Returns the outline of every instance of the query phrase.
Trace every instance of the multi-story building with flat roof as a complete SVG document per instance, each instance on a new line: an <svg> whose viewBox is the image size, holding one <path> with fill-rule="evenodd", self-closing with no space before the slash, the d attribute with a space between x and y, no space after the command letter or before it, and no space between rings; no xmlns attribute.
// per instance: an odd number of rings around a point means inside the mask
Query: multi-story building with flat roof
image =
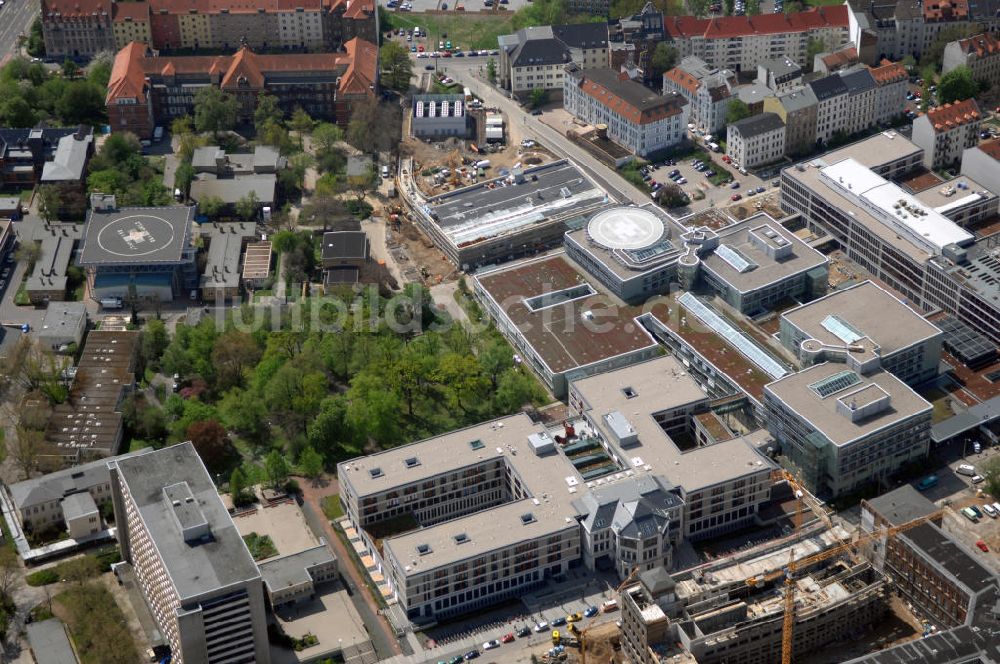
<svg viewBox="0 0 1000 664"><path fill-rule="evenodd" d="M945 203L923 193L913 195L883 178L898 178L922 163L923 151L894 132L886 132L782 171L781 204L786 211L801 213L809 228L819 236L827 234L839 242L850 259L906 299L907 303L920 310L942 309L995 340L1000 340L1000 306L997 299L1000 280L1000 266L993 255L994 248L989 237L978 238L954 223L948 215L962 212L968 200L976 203L983 195L973 191L957 193Z"/></svg>
<svg viewBox="0 0 1000 664"><path fill-rule="evenodd" d="M638 368L616 371L575 382L571 404L580 423L551 433L522 413L340 464L341 499L348 517L367 540L377 531L382 539L378 564L410 619L418 622L450 617L519 595L581 562L589 569L613 569L624 578L636 567L646 570L673 565L673 548L687 537L704 537L748 524L769 495L772 466L745 438L734 435L710 445L693 444L692 415L709 410L706 396L675 360L664 356ZM408 518L414 527L403 533L384 531L389 518L399 523Z"/></svg>
<svg viewBox="0 0 1000 664"><path fill-rule="evenodd" d="M957 164L962 157L963 151L978 144L981 121L981 116L978 105L973 98L936 107L921 115L913 122L912 139L913 143L924 150L924 165L929 169L938 169Z"/></svg>
<svg viewBox="0 0 1000 664"><path fill-rule="evenodd" d="M935 378L938 374L942 348L942 331L896 297L870 280L847 289L837 291L819 299L782 313L780 319L780 336L782 344L807 364L854 355L875 354L882 368L908 384L917 385Z"/></svg>
<svg viewBox="0 0 1000 664"><path fill-rule="evenodd" d="M852 358L848 357L849 364L827 361L786 376L764 387L764 399L768 428L780 445L782 453L801 473L801 479L812 492L822 496L835 496L851 492L868 483L884 481L904 465L926 457L929 447L932 406L894 375L880 369L850 364Z"/></svg>
<svg viewBox="0 0 1000 664"><path fill-rule="evenodd" d="M572 64L566 67L563 83L563 105L567 112L589 124L607 126L607 137L636 155L645 156L677 145L686 138L689 109L687 100L680 94L673 92L658 94L648 88L609 68L583 70Z"/></svg>
<svg viewBox="0 0 1000 664"><path fill-rule="evenodd" d="M779 115L765 112L742 119L727 126L727 143L726 152L735 165L744 169L750 169L775 162L783 158L785 153L785 125Z"/></svg>
<svg viewBox="0 0 1000 664"><path fill-rule="evenodd" d="M260 571L222 502L213 481L190 441L138 456L109 461L118 538L123 560L132 567L140 590L161 633L170 645L173 661L182 664L266 664L271 661L266 628L264 591Z"/></svg>

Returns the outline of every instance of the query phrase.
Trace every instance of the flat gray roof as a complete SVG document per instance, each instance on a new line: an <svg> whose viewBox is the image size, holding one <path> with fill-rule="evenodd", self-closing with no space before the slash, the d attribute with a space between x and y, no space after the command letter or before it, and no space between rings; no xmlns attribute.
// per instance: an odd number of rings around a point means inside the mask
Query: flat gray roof
<svg viewBox="0 0 1000 664"><path fill-rule="evenodd" d="M931 514L937 510L936 506L931 501L909 484L904 484L898 488L880 496L867 500L868 504L892 525L900 525L921 517Z"/></svg>
<svg viewBox="0 0 1000 664"><path fill-rule="evenodd" d="M935 443L944 442L955 436L993 421L1000 417L1000 395L984 402L978 403L964 411L936 424L931 426L931 438Z"/></svg>
<svg viewBox="0 0 1000 664"><path fill-rule="evenodd" d="M161 264L180 263L189 241L194 208L187 206L169 206L165 207L144 207L122 208L110 211L89 210L84 235L84 241L79 260L80 266L95 267L102 265Z"/></svg>
<svg viewBox="0 0 1000 664"><path fill-rule="evenodd" d="M825 256L805 243L765 213L760 213L734 226L719 231L719 243L735 249L756 264L755 268L741 273L714 251L702 257L703 266L744 294L825 265L829 262ZM770 257L767 252L752 241L751 232L755 233L764 240L774 240L767 235L768 230L792 246L791 252L777 261Z"/></svg>
<svg viewBox="0 0 1000 664"><path fill-rule="evenodd" d="M112 460L107 463L117 466L122 481L136 503L140 516L150 535L182 602L239 583L260 578L260 573L235 525L221 501L207 470L190 441L157 450L141 456ZM186 481L197 506L207 522L211 535L205 540L186 542L170 505L164 498L164 488Z"/></svg>
<svg viewBox="0 0 1000 664"><path fill-rule="evenodd" d="M92 487L110 482L110 476L107 465L108 459L101 459L9 485L8 490L17 508L21 509L60 499L70 494L87 490ZM137 451L122 455L118 458L149 453L153 448L144 448Z"/></svg>
<svg viewBox="0 0 1000 664"><path fill-rule="evenodd" d="M63 515L66 521L99 511L92 495L88 492L81 492L68 495L62 502Z"/></svg>
<svg viewBox="0 0 1000 664"><path fill-rule="evenodd" d="M66 302L50 301L47 306L45 314L41 325L37 332L39 337L58 336L69 333L74 333L80 325L82 320L86 321L87 315L86 304L82 302Z"/></svg>
<svg viewBox="0 0 1000 664"><path fill-rule="evenodd" d="M217 197L227 204L235 204L253 192L261 205L272 205L274 201L277 183L276 175L272 174L237 175L230 178L215 178L209 174L201 176L191 183L190 195L192 199L199 202L208 197Z"/></svg>
<svg viewBox="0 0 1000 664"><path fill-rule="evenodd" d="M314 547L295 553L270 559L261 563L259 567L263 581L271 592L282 588L307 582L311 580L308 570L313 567L324 564L335 562L335 558L324 542Z"/></svg>
<svg viewBox="0 0 1000 664"><path fill-rule="evenodd" d="M922 150L904 136L893 130L887 130L859 141L826 153L821 157L829 163L835 163L844 159L850 158L871 169L875 169L888 163L909 157Z"/></svg>
<svg viewBox="0 0 1000 664"><path fill-rule="evenodd" d="M58 618L51 618L47 620L27 624L25 628L27 639L35 660L40 664L77 664L78 662L63 624Z"/></svg>
<svg viewBox="0 0 1000 664"><path fill-rule="evenodd" d="M66 290L66 272L73 254L75 242L82 237L83 230L80 224L70 223L53 223L36 225L31 239L40 242L41 251L32 273L26 280L26 290L31 291L48 291L61 293Z"/></svg>
<svg viewBox="0 0 1000 664"><path fill-rule="evenodd" d="M823 324L830 316L835 316L881 347L881 354L885 356L911 347L941 334L941 330L903 302L870 280L866 281L844 290L836 291L816 300L785 312L781 316L810 337L828 345L844 345L844 341L828 330Z"/></svg>
<svg viewBox="0 0 1000 664"><path fill-rule="evenodd" d="M857 375L858 382L849 387L822 397L809 386L841 372L850 371L845 364L825 362L786 376L765 386L765 391L778 399L836 445L844 445L882 429L899 423L913 416L924 413L930 413L932 406L909 387L892 374L881 370L866 376ZM890 396L890 406L875 414L855 422L837 410L838 400L866 389L875 384Z"/></svg>
<svg viewBox="0 0 1000 664"><path fill-rule="evenodd" d="M240 278L240 262L243 245L247 240L257 238L256 225L250 222L228 222L202 225L199 230L201 235L209 235L210 241L206 261L200 284L201 288L234 288L238 286Z"/></svg>
<svg viewBox="0 0 1000 664"><path fill-rule="evenodd" d="M60 182L81 180L85 175L84 171L94 140L93 131L91 130L79 137L75 133L60 138L53 159L43 165L42 182Z"/></svg>

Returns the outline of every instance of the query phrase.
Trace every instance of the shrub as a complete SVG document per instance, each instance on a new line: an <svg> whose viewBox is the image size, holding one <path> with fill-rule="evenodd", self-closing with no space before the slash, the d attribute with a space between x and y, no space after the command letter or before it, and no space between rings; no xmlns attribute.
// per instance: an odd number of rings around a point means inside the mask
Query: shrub
<svg viewBox="0 0 1000 664"><path fill-rule="evenodd" d="M29 586L36 587L48 585L58 582L60 579L60 574L53 568L47 568L27 575L26 581Z"/></svg>

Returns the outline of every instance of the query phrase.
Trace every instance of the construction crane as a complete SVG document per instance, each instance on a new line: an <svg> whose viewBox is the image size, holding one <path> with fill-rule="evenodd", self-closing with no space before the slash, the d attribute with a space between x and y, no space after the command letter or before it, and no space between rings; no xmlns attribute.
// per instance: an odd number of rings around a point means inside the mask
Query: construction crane
<svg viewBox="0 0 1000 664"><path fill-rule="evenodd" d="M775 473L777 479L783 479L788 482L793 491L797 502L794 520L794 529L796 533L800 531L804 504L829 528L833 528L833 524L827 512L803 486L799 478L787 470L783 469L778 469Z"/></svg>
<svg viewBox="0 0 1000 664"><path fill-rule="evenodd" d="M621 592L627 585L633 581L640 568L639 566L635 566L630 572L622 583L616 588L615 593L620 596Z"/></svg>
<svg viewBox="0 0 1000 664"><path fill-rule="evenodd" d="M757 587L776 580L784 575L783 603L782 650L782 664L791 664L793 645L795 609L795 588L793 576L799 570L840 555L846 552L855 557L855 551L862 545L877 541L884 538L887 542L898 534L927 522L941 517L946 510L939 510L899 525L863 533L853 540L848 540L826 550L798 560L794 559L794 552L790 552L790 559L786 569L773 571L760 577L753 577L746 579L745 584L751 587Z"/></svg>

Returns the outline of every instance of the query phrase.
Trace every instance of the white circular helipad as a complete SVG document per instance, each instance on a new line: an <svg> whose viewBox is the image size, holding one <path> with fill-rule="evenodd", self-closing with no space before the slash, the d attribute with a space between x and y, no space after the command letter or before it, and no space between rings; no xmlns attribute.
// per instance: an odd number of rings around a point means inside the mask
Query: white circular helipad
<svg viewBox="0 0 1000 664"><path fill-rule="evenodd" d="M174 228L166 219L150 214L138 214L117 218L100 230L97 236L97 243L101 250L112 256L134 258L151 254L170 246L174 239Z"/></svg>
<svg viewBox="0 0 1000 664"><path fill-rule="evenodd" d="M664 224L656 215L646 210L632 207L620 207L601 212L594 216L588 224L587 231L591 239L601 245L611 249L631 250L645 248L655 243L663 236Z"/></svg>

